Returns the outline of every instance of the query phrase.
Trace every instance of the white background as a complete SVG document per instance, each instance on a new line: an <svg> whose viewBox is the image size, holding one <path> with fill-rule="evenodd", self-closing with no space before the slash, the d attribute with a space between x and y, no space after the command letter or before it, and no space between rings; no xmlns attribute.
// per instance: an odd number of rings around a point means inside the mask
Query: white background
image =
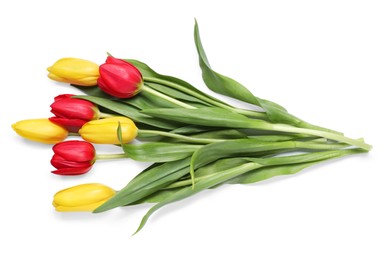
<svg viewBox="0 0 390 260"><path fill-rule="evenodd" d="M0 7L1 87L0 148L2 167L0 181L1 215L0 219L1 259L155 259L390 259L390 212L389 130L390 38L390 7L388 1L115 1L26 1L1 1ZM22 119L51 116L49 106L57 94L78 92L67 85L55 83L47 78L46 68L62 57L78 57L102 63L108 50L116 57L140 59L159 72L181 78L206 91L201 79L193 38L194 17L198 20L205 49L213 69L241 82L258 96L280 103L292 113L312 123L339 130L354 138L363 137L374 146L372 152L322 164L295 175L246 186L235 185L205 192L189 199L167 206L156 213L141 232L131 237L148 205L119 209L100 214L55 212L51 204L53 194L60 189L82 183L98 181L119 190L146 165L128 160L95 163L92 171L82 177L66 178L51 174L51 146L29 142L16 135L11 128L11 124Z"/></svg>

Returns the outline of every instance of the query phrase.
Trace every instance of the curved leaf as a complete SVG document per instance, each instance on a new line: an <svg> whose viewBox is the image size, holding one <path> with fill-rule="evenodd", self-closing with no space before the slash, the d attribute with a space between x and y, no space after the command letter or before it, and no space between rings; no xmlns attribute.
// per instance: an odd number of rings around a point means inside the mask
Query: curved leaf
<svg viewBox="0 0 390 260"><path fill-rule="evenodd" d="M238 82L228 77L213 71L208 61L206 54L202 45L197 22L195 20L194 34L194 38L197 51L199 58L199 64L202 71L202 76L204 81L208 88L217 93L231 97L263 108L271 122L289 124L295 126L332 132L340 134L339 132L321 127L310 124L288 113L286 109L279 105L271 101L259 98L253 95L248 89Z"/></svg>
<svg viewBox="0 0 390 260"><path fill-rule="evenodd" d="M165 81L175 83L201 95L209 99L211 99L225 105L226 106L231 106L201 91L193 86L187 82L181 79L174 77L160 74L156 72L152 69L146 64L137 60L131 59L122 59L132 64L138 68L143 76L146 78L150 77L151 78L156 78ZM148 84L151 82L147 82Z"/></svg>
<svg viewBox="0 0 390 260"><path fill-rule="evenodd" d="M145 197L148 196L179 179L189 173L189 164L190 158L184 158L186 159L158 164L154 164L140 173L110 199L93 211L96 213L103 212L120 206L124 206L140 200Z"/></svg>

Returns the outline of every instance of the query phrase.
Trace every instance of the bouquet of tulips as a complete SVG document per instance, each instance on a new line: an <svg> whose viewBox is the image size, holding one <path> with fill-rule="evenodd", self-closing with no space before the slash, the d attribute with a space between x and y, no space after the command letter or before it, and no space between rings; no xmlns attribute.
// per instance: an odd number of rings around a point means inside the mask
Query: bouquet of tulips
<svg viewBox="0 0 390 260"><path fill-rule="evenodd" d="M113 208L151 202L151 208L142 219L137 232L144 226L151 214L163 206L186 198L204 190L226 184L245 184L257 182L276 176L296 173L310 166L331 159L369 151L372 147L361 139L352 139L336 131L308 123L289 113L281 105L255 96L245 87L238 82L216 72L211 68L201 42L198 27L195 22L195 42L204 81L208 88L217 93L254 105L259 109L250 110L238 108L205 93L182 79L159 74L140 61L129 59L119 59L109 55L105 63L100 66L92 62L75 58L62 58L48 68L50 79L67 83L82 91L85 95L62 94L56 97L51 105L52 118L17 121L12 127L21 136L31 140L51 144L54 154L50 163L55 167L54 174L70 176L84 174L90 170L97 159L129 158L154 163L128 182L121 190L116 191L102 184L93 183L83 184L60 191L54 195L53 205L57 211L80 211L103 212ZM118 154L96 154L94 144L120 145L124 153ZM80 140L64 140L70 135L80 136Z"/></svg>

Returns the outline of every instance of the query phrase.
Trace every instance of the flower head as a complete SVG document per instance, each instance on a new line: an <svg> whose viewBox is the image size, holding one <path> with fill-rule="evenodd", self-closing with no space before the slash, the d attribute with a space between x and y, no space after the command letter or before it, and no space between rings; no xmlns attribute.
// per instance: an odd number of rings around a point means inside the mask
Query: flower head
<svg viewBox="0 0 390 260"><path fill-rule="evenodd" d="M93 103L89 101L81 99L75 98L71 98L76 95L68 94L63 94L56 97L54 101L51 105L51 112L56 116L48 119L51 121L64 127L71 132L78 132L82 125L88 121L93 120L98 118L100 112L97 106Z"/></svg>
<svg viewBox="0 0 390 260"><path fill-rule="evenodd" d="M76 85L83 86L96 86L99 75L99 65L87 60L80 59L76 58L62 58L54 63L52 66L47 69L49 73L48 77L55 81L64 82Z"/></svg>
<svg viewBox="0 0 390 260"><path fill-rule="evenodd" d="M70 212L87 211L91 212L98 207L115 195L115 190L109 187L102 184L94 183L88 183L75 186L62 190L58 192L54 195L53 203L52 203L56 210L62 212Z"/></svg>
<svg viewBox="0 0 390 260"><path fill-rule="evenodd" d="M117 59L108 55L106 62L99 67L100 76L97 81L99 88L108 94L120 98L128 98L133 96L140 92L143 85L143 79L142 75L138 69L133 65L123 60Z"/></svg>
<svg viewBox="0 0 390 260"><path fill-rule="evenodd" d="M51 163L57 170L51 172L60 175L78 175L83 174L89 171L92 167L95 161L95 149L93 145L84 141L72 140L58 143L52 147L54 154L51 160Z"/></svg>
<svg viewBox="0 0 390 260"><path fill-rule="evenodd" d="M136 126L132 120L126 117L118 116L109 118L94 120L90 121L83 125L79 132L79 133L84 140L92 143L101 144L121 144L117 133L118 127L120 124L122 135L122 142L127 143L133 140L137 135L138 130Z"/></svg>
<svg viewBox="0 0 390 260"><path fill-rule="evenodd" d="M57 143L63 141L68 135L68 131L63 127L51 122L48 118L43 118L41 119L30 119L19 121L13 124L12 127L16 133L25 138L33 141L51 144Z"/></svg>

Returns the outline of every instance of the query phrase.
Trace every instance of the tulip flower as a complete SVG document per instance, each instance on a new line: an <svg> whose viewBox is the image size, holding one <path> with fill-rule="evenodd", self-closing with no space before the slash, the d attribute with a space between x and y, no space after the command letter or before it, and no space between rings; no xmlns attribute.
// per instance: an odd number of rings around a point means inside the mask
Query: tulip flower
<svg viewBox="0 0 390 260"><path fill-rule="evenodd" d="M95 120L90 121L83 125L79 132L80 136L86 141L93 143L100 144L121 144L120 140L118 139L117 130L120 122L120 124L122 135L122 142L127 143L133 140L137 135L138 130L136 126L132 120L126 117L117 116L103 119Z"/></svg>
<svg viewBox="0 0 390 260"><path fill-rule="evenodd" d="M118 98L128 98L133 96L140 92L143 85L143 79L142 75L138 69L134 66L126 61L114 58L115 57L108 56L106 62L99 67L100 76L97 81L98 85L100 89L108 94Z"/></svg>
<svg viewBox="0 0 390 260"><path fill-rule="evenodd" d="M63 141L68 135L68 131L63 127L51 122L46 118L42 119L33 119L23 120L13 124L12 127L16 133L25 138L33 141L51 144L57 143Z"/></svg>
<svg viewBox="0 0 390 260"><path fill-rule="evenodd" d="M63 94L56 97L54 101L51 105L51 112L56 116L49 118L51 121L64 127L71 132L77 132L86 122L91 120L98 119L100 112L97 106L93 103L89 101L81 99L72 98L73 94Z"/></svg>
<svg viewBox="0 0 390 260"><path fill-rule="evenodd" d="M83 174L89 171L92 167L95 161L95 149L93 145L84 141L72 140L58 143L52 147L54 154L51 160L51 163L57 170L51 172L60 175L78 175Z"/></svg>
<svg viewBox="0 0 390 260"><path fill-rule="evenodd" d="M52 66L47 69L49 73L48 77L53 80L61 82L64 82L80 86L96 86L99 75L99 65L94 63L90 61L85 60L76 58L63 58L54 63Z"/></svg>
<svg viewBox="0 0 390 260"><path fill-rule="evenodd" d="M54 195L53 203L52 203L56 210L62 212L71 212L86 211L91 212L98 207L115 195L115 191L109 187L102 184L94 183L88 183L75 186L62 190L58 192Z"/></svg>

